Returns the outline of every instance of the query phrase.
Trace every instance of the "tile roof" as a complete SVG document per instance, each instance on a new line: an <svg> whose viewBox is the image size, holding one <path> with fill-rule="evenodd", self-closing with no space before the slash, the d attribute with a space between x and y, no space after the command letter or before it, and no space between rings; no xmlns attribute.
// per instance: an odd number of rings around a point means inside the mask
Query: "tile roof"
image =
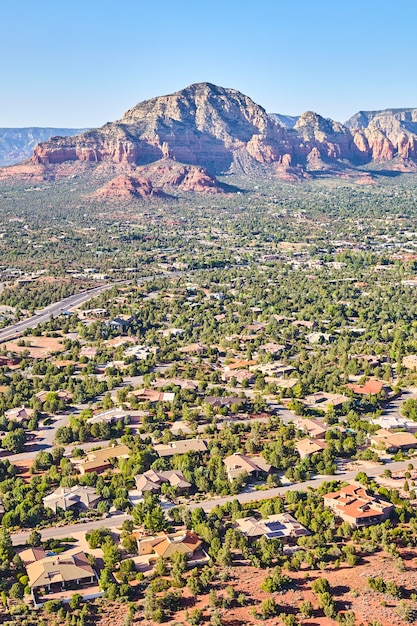
<svg viewBox="0 0 417 626"><path fill-rule="evenodd" d="M71 555L53 555L31 563L27 567L27 574L29 578L29 586L32 588L37 588L57 583L62 583L80 580L95 577L94 569L89 565L85 552L81 552Z"/></svg>

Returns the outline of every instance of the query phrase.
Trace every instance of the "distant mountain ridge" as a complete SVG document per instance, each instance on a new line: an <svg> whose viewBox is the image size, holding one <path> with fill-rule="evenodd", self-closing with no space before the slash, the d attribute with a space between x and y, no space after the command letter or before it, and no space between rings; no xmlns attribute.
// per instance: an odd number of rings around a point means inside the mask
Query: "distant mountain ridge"
<svg viewBox="0 0 417 626"><path fill-rule="evenodd" d="M28 127L24 128L0 128L0 166L6 166L15 164L30 157L36 144L42 141L46 141L53 136L59 135L70 136L82 133L87 129L54 128L34 127Z"/></svg>
<svg viewBox="0 0 417 626"><path fill-rule="evenodd" d="M269 115L273 120L277 122L282 126L283 126L287 128L294 128L294 127L298 120L300 116L293 116L274 113L270 113Z"/></svg>
<svg viewBox="0 0 417 626"><path fill-rule="evenodd" d="M325 176L337 176L347 178L372 177L372 173L385 169L403 172L417 171L417 109L398 109L357 113L345 124L323 117L310 110L299 116L285 116L267 113L264 108L239 91L206 83L197 83L175 93L141 102L127 111L120 120L70 137L55 136L36 145L31 159L14 170L16 175L52 177L71 174L70 163L97 167L101 164L117 170L118 180L100 193L112 196L119 191L125 195L140 196L159 193L155 186L155 176L161 176L161 172L177 172L168 176L173 186L187 179L186 189L193 190L193 181L198 181L197 190L213 191L216 186L215 175L233 173L258 176L262 174L288 180ZM184 174L179 174L180 163L188 168Z"/></svg>

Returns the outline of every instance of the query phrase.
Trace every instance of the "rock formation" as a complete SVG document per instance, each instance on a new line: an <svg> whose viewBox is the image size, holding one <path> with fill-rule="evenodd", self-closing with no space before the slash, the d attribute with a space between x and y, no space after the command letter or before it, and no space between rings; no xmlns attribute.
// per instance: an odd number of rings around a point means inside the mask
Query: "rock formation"
<svg viewBox="0 0 417 626"><path fill-rule="evenodd" d="M228 172L274 176L289 180L321 175L361 176L363 167L368 171L393 168L402 171L414 171L417 161L417 108L358 113L344 125L309 111L298 117L271 115L245 95L233 89L227 89L207 83L198 83L173 94L144 101L129 109L120 120L71 137L53 137L36 145L30 162L20 172L30 176L30 167L36 168L37 177L43 166L46 178L62 175L71 170L67 163L93 165L102 164L117 168L115 187L106 186L104 194L123 193L139 197L149 195L142 183L139 189L131 179L116 179L121 173L141 179L142 169L154 164L166 169L171 179L157 184L152 176L164 178L155 168L148 178L156 188L171 187L216 193L222 191L214 176ZM172 168L175 162L181 167Z"/></svg>

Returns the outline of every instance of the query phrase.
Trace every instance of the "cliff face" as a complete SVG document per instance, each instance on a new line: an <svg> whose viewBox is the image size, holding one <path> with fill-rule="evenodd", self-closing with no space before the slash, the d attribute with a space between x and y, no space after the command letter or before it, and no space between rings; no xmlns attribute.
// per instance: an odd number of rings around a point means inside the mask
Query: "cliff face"
<svg viewBox="0 0 417 626"><path fill-rule="evenodd" d="M382 161L389 161L396 157L403 160L417 160L417 109L389 109L380 111L360 111L346 122L346 127L350 129L354 137L355 143L367 145L367 151L371 159Z"/></svg>
<svg viewBox="0 0 417 626"><path fill-rule="evenodd" d="M141 165L163 158L170 158L182 162L206 167L215 172L226 172L232 164L234 152L246 146L256 136L268 143L268 149L277 152L285 131L268 116L264 109L242 94L232 89L225 89L206 83L194 85L174 94L145 101L127 111L121 120L70 139L58 137L39 144L34 151L33 162L42 164L61 163L66 160L102 161L108 159L116 163L134 163ZM262 162L271 160L264 153L253 148L254 158Z"/></svg>
<svg viewBox="0 0 417 626"><path fill-rule="evenodd" d="M72 137L54 137L36 146L31 161L33 165L50 167L70 161L97 163L101 162L132 167L144 167L152 163L176 162L201 168L185 175L178 184L203 189L216 188L216 184L209 181L210 176L235 171L246 173L264 172L290 180L326 172L336 174L366 164L370 170L373 162L384 163L384 167L409 169L417 158L417 109L408 109L358 113L344 125L309 111L298 117L271 115L245 95L235 90L218 87L209 83L198 83L173 94L144 101L129 109L120 120Z"/></svg>

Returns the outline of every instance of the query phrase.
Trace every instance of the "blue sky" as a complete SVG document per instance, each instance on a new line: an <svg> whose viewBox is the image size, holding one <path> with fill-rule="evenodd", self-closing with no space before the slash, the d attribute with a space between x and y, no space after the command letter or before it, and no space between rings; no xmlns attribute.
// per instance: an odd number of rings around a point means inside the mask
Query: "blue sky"
<svg viewBox="0 0 417 626"><path fill-rule="evenodd" d="M342 122L359 110L393 107L417 107L417 50L415 30L417 7L415 0L350 0L246 1L229 0L204 2L196 0L3 0L1 12L0 61L1 96L0 101L0 127L45 126L79 127L98 126L121 117L125 110L144 99L177 91L192 83L206 81L240 90L271 112L297 115L309 109Z"/></svg>

